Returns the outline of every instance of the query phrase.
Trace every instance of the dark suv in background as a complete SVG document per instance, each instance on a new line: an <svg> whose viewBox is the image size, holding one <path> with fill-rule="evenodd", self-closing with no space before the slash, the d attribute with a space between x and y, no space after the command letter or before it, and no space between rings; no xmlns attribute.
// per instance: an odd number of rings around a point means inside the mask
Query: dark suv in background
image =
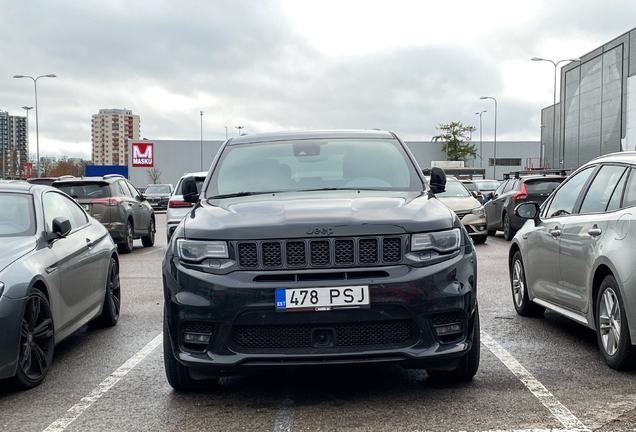
<svg viewBox="0 0 636 432"><path fill-rule="evenodd" d="M108 230L118 247L119 252L128 253L132 251L134 239L141 238L143 246L149 247L154 245L156 228L154 211L151 206L132 184L119 174L112 174L101 177L87 177L62 179L53 182L52 186L61 190L76 200L88 214L102 223Z"/></svg>
<svg viewBox="0 0 636 432"><path fill-rule="evenodd" d="M193 175L183 179L183 201L197 204L177 225L163 260L164 308L164 362L169 385L178 390L194 389L216 383L219 377L254 368L351 365L393 362L410 368L423 368L431 378L470 380L478 370L480 351L476 251L458 216L435 197L434 193L444 191L446 181L443 169L433 168L430 187L405 144L391 132L374 130L348 131L298 131L261 134L231 138L221 147L200 191Z"/></svg>
<svg viewBox="0 0 636 432"><path fill-rule="evenodd" d="M488 195L489 199L484 206L487 218L488 235L495 235L497 230L503 230L505 240L511 240L515 234L527 221L515 215L514 210L517 205L524 202L533 201L541 205L566 177L565 171L559 170L547 170L545 171L525 171L510 173L499 186L496 190Z"/></svg>

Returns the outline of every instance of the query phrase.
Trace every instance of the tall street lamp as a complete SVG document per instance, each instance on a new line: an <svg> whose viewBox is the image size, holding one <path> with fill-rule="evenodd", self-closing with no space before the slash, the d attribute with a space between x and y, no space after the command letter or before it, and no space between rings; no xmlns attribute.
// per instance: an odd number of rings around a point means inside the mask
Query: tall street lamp
<svg viewBox="0 0 636 432"><path fill-rule="evenodd" d="M203 171L203 131L202 127L203 115L203 111L200 111L201 125L201 133L200 150L201 156L200 154L201 159L200 166L200 171Z"/></svg>
<svg viewBox="0 0 636 432"><path fill-rule="evenodd" d="M227 126L224 126L225 130L225 139L227 142L228 136L228 130Z"/></svg>
<svg viewBox="0 0 636 432"><path fill-rule="evenodd" d="M239 137L241 134L241 130L246 126L234 126L238 129L238 133Z"/></svg>
<svg viewBox="0 0 636 432"><path fill-rule="evenodd" d="M496 156L497 148L496 134L497 128L497 100L493 97L487 96L483 96L479 98L482 99L491 99L493 100L495 105L494 124L494 148L493 169L493 179L496 179L496 166L497 160Z"/></svg>
<svg viewBox="0 0 636 432"><path fill-rule="evenodd" d="M483 155L482 151L483 147L482 143L482 114L488 111L484 110L483 111L475 113L475 115L479 115L480 121L480 128L479 126L480 134L480 167L483 168Z"/></svg>
<svg viewBox="0 0 636 432"><path fill-rule="evenodd" d="M34 83L35 97L35 103L36 125L36 146L37 168L37 178L41 177L40 176L40 168L39 145L39 138L38 115L37 92L37 81L39 78L46 77L54 78L57 76L54 74L48 74L39 76L35 78L31 76L21 75L14 75L13 78L28 78L32 79Z"/></svg>
<svg viewBox="0 0 636 432"><path fill-rule="evenodd" d="M21 107L26 111L27 123L27 146L25 150L27 156L27 158L29 153L28 149L29 137L29 110L33 109L33 107L25 106ZM21 152L18 152L18 172L20 172L21 166L21 159L20 161Z"/></svg>
<svg viewBox="0 0 636 432"><path fill-rule="evenodd" d="M556 93L557 71L557 66L559 63L568 61L571 62L579 62L582 60L579 58L565 59L554 62L553 60L536 57L532 57L531 61L546 61L552 63L554 67L554 75L553 98L553 136L552 140L553 150L556 145L555 137L556 135ZM562 150L561 147L561 143L559 143L559 165L562 165L564 160L564 145ZM545 155L542 154L541 160L542 162Z"/></svg>

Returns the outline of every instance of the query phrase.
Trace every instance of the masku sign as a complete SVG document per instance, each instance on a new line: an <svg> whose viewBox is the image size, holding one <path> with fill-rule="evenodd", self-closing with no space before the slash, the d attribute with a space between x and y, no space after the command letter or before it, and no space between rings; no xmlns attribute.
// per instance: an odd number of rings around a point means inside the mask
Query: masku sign
<svg viewBox="0 0 636 432"><path fill-rule="evenodd" d="M132 143L132 167L153 167L153 143Z"/></svg>

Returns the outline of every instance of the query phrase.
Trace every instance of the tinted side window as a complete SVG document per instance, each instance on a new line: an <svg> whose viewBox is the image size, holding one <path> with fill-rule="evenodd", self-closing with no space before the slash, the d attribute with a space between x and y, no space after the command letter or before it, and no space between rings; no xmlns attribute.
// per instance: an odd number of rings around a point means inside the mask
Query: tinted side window
<svg viewBox="0 0 636 432"><path fill-rule="evenodd" d="M118 181L117 183L123 192L123 195L130 198L133 198L133 196L131 192L124 181Z"/></svg>
<svg viewBox="0 0 636 432"><path fill-rule="evenodd" d="M52 230L52 223L54 218L59 217L66 217L70 222L73 230L86 224L89 221L84 212L75 201L69 199L63 195L55 192L47 192L43 197L43 204L45 220L47 226L47 230Z"/></svg>
<svg viewBox="0 0 636 432"><path fill-rule="evenodd" d="M631 173L626 185L625 196L623 202L622 207L628 207L636 205L636 171L631 169Z"/></svg>
<svg viewBox="0 0 636 432"><path fill-rule="evenodd" d="M517 180L509 180L502 193L506 193L512 190L515 190L517 185L519 184L519 181Z"/></svg>
<svg viewBox="0 0 636 432"><path fill-rule="evenodd" d="M139 193L133 185L128 182L124 182L124 185L127 186L131 193L133 198L140 200L141 200Z"/></svg>
<svg viewBox="0 0 636 432"><path fill-rule="evenodd" d="M592 182L585 196L579 213L583 214L592 213L604 212L608 205L613 192L626 169L625 167L619 166L606 165L601 167Z"/></svg>
<svg viewBox="0 0 636 432"><path fill-rule="evenodd" d="M627 179L629 175L629 170L625 170L627 171L623 174L620 180L615 188L611 198L608 204L606 211L612 211L616 210L620 208L621 200Z"/></svg>
<svg viewBox="0 0 636 432"><path fill-rule="evenodd" d="M509 182L510 184L510 181L504 181L504 182L500 184L498 188L495 190L494 195L497 196L501 195L504 189Z"/></svg>
<svg viewBox="0 0 636 432"><path fill-rule="evenodd" d="M564 183L561 188L557 190L552 199L544 214L547 218L571 214L574 208L574 206L583 187L595 167L589 167L573 176Z"/></svg>

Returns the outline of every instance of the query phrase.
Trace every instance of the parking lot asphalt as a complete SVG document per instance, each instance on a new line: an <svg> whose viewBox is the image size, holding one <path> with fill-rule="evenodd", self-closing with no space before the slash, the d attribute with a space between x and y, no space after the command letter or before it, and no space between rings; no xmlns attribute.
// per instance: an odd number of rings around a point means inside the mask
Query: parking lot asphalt
<svg viewBox="0 0 636 432"><path fill-rule="evenodd" d="M42 385L30 391L13 392L0 385L0 431L294 431L464 431L579 430L621 431L636 430L636 372L617 372L605 366L597 347L595 332L548 311L543 318L525 318L517 315L512 304L507 265L508 242L498 235L477 246L479 271L478 292L482 331L481 366L475 378L469 383L430 382L424 371L406 370L394 365L265 371L256 371L222 379L219 387L204 392L179 393L172 390L165 379L161 343L163 299L161 277L161 260L166 247L165 214L158 213L155 247L145 248L137 240L132 253L121 256L122 311L119 324L115 328L96 330L86 327L56 346L52 369Z"/></svg>

